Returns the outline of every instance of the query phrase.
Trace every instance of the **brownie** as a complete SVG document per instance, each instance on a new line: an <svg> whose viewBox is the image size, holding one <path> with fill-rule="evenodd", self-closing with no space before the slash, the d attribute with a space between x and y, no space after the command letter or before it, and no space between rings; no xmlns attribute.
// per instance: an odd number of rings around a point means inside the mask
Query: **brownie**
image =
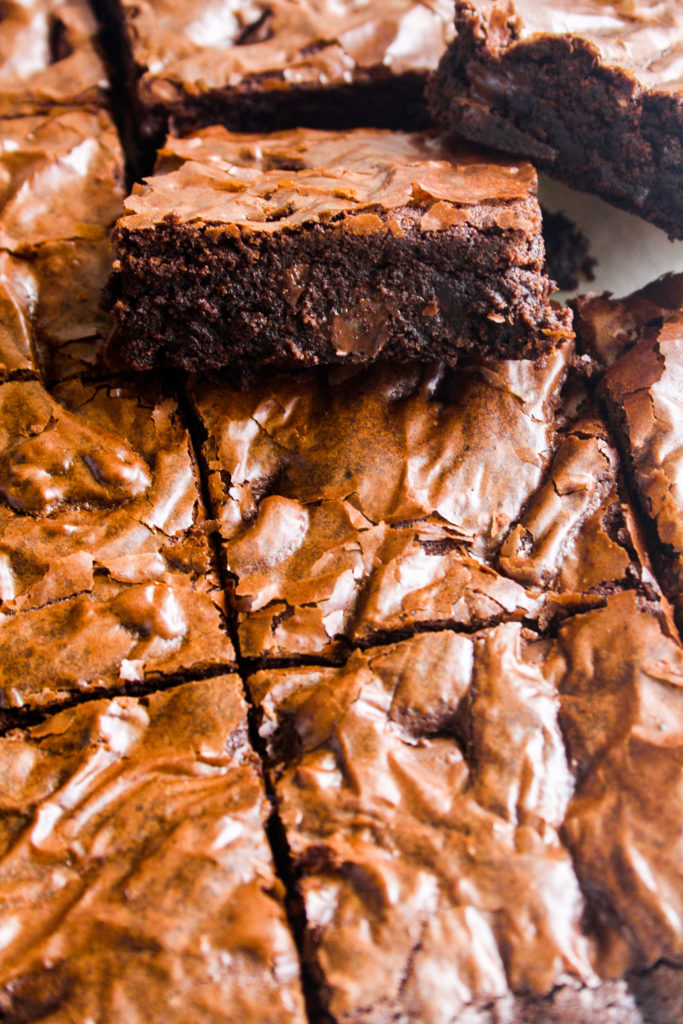
<svg viewBox="0 0 683 1024"><path fill-rule="evenodd" d="M574 222L561 211L553 212L543 209L543 235L546 252L546 271L562 290L575 290L582 279L590 281L594 280L594 270L597 261L590 255L590 243L587 237Z"/></svg>
<svg viewBox="0 0 683 1024"><path fill-rule="evenodd" d="M445 128L463 136L522 156L574 187L591 192L660 226L672 237L683 238L683 11L679 0L638 0L637 4L583 0L578 10L573 3L539 3L532 0L455 0L455 38L428 87L430 107L436 120Z"/></svg>
<svg viewBox="0 0 683 1024"><path fill-rule="evenodd" d="M175 401L155 386L119 381L89 383L73 378L48 393L38 381L9 381L0 387L0 701L9 720L21 710L50 706L85 693L119 691L234 666L234 651L223 626L223 598L215 569L189 438Z"/></svg>
<svg viewBox="0 0 683 1024"><path fill-rule="evenodd" d="M33 377L38 375L39 369L31 321L37 285L29 265L6 252L0 252L0 381L12 378Z"/></svg>
<svg viewBox="0 0 683 1024"><path fill-rule="evenodd" d="M0 117L35 114L57 106L69 106L98 108L106 105L108 88L106 73L96 47L97 27L93 12L86 0L5 0L0 9Z"/></svg>
<svg viewBox="0 0 683 1024"><path fill-rule="evenodd" d="M119 62L123 59L129 104L142 137L160 144L167 128L183 135L208 125L221 124L238 131L269 131L302 125L342 129L366 125L391 128L425 128L429 122L423 95L427 72L434 69L452 33L452 4L446 0L384 0L367 4L346 0L279 0L246 4L187 2L180 4L164 0L96 0L95 5L116 34L112 46Z"/></svg>
<svg viewBox="0 0 683 1024"><path fill-rule="evenodd" d="M509 619L535 621L544 628L551 620L600 603L614 590L656 588L620 476L619 460L606 426L590 408L577 408L574 384L561 394L573 348L568 343L542 365L516 360L460 368L380 363L371 368L281 376L238 391L221 380L196 380L189 390L205 436L203 451L212 513L218 522L227 569L233 578L240 650L244 658L342 657L347 644L373 644L420 630L448 626L471 629Z"/></svg>
<svg viewBox="0 0 683 1024"><path fill-rule="evenodd" d="M605 401L614 430L622 445L627 466L652 536L656 564L663 587L673 603L679 626L683 631L683 493L681 489L683 474L683 407L681 403L681 386L683 370L683 275L667 276L639 292L620 300L596 296L580 300L577 306L582 342L591 354L609 366L600 383L599 392Z"/></svg>
<svg viewBox="0 0 683 1024"><path fill-rule="evenodd" d="M0 918L4 938L0 955L0 1016L7 1021L81 1024L143 1021L154 1024L201 1020L211 1024L257 1020L296 1024L305 1022L296 950L286 925L280 884L276 880L264 828L268 809L257 760L247 739L246 714L239 676L227 675L138 699L127 697L89 702L0 739L0 778L4 795L0 815Z"/></svg>
<svg viewBox="0 0 683 1024"><path fill-rule="evenodd" d="M529 164L511 165L472 150L448 151L434 136L367 130L343 133L299 129L261 137L235 135L216 127L185 140L168 140L156 175L134 189L113 235L117 258L109 296L116 323L111 342L113 356L140 370L168 364L194 369L237 364L280 368L370 360L378 357L454 360L471 351L520 356L546 354L571 332L567 315L549 302L554 286L542 271L544 253L534 171Z"/></svg>
<svg viewBox="0 0 683 1024"><path fill-rule="evenodd" d="M668 1022L681 984L680 746L683 724L683 650L631 591L610 596L602 608L567 619L554 638L541 638L515 622L467 635L441 631L351 656L345 666L264 670L248 679L249 692L261 711L261 727L305 918L303 950L308 976L316 981L318 1007L338 1024L415 1019L433 1024Z"/></svg>
<svg viewBox="0 0 683 1024"><path fill-rule="evenodd" d="M8 267L6 253L11 254L13 263L27 279L32 277L30 315L37 333L36 344L45 370L50 374L51 349L66 342L91 336L106 329L107 319L98 308L100 293L110 269L111 260L108 241L110 228L123 208L123 156L114 123L106 112L75 109L53 109L35 115L0 119L0 135L5 142L0 154L0 176L4 184L0 200L0 257ZM3 353L0 361L7 362Z"/></svg>

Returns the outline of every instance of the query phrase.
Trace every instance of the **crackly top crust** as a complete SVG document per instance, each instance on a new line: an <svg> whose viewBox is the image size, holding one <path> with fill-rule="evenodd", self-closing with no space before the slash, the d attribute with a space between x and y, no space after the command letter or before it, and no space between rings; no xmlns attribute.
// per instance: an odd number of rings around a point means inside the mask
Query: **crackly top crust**
<svg viewBox="0 0 683 1024"><path fill-rule="evenodd" d="M143 1020L152 1024L164 1022L262 1020L300 1024L304 1020L296 952L285 921L263 825L268 809L256 759L248 743L245 705L238 676L222 676L137 700L129 697L90 702L0 739L0 777L4 799L0 813L0 921L5 939L0 955L0 1013L11 1020L77 1024Z"/></svg>
<svg viewBox="0 0 683 1024"><path fill-rule="evenodd" d="M559 411L561 387L572 350L566 346L542 367L520 360L447 372L443 367L380 365L363 372L280 377L238 392L221 382L196 382L190 390L207 435L204 449L213 513L219 522L228 570L236 576L235 596L242 653L248 657L335 654L335 638L344 637L365 644L421 628L455 623L469 628L506 619L541 619L603 602L606 592L650 581L637 530L619 489L619 461L605 425L596 416Z"/></svg>
<svg viewBox="0 0 683 1024"><path fill-rule="evenodd" d="M578 323L582 344L608 368L601 382L601 391L606 400L615 429L621 438L643 506L659 540L659 562L663 572L663 585L676 605L679 621L683 624L683 430L683 274L665 277L636 293L621 300L612 300L607 297L589 297L578 302Z"/></svg>
<svg viewBox="0 0 683 1024"><path fill-rule="evenodd" d="M404 208L412 208L421 231L438 231L470 221L481 227L496 226L502 230L540 231L536 199L536 173L530 164L507 161L466 146L454 151L429 134L363 129L345 132L296 129L260 136L231 133L221 127L207 128L186 139L169 138L160 155L157 175L134 188L125 205L126 213L118 229L128 231L150 228L171 216L174 223L221 225L226 230L245 232L275 232L307 223L334 223L356 233L390 230L400 236L403 227L394 215Z"/></svg>
<svg viewBox="0 0 683 1024"><path fill-rule="evenodd" d="M106 111L56 109L32 116L0 119L0 249L27 261L22 275L31 279L29 311L38 332L39 347L96 334L107 325L104 316L98 309L100 294L111 265L108 240L110 228L121 211L123 199L123 156L115 126Z"/></svg>
<svg viewBox="0 0 683 1024"><path fill-rule="evenodd" d="M489 25L488 46L494 53L499 42L507 48L525 44L546 36L567 36L577 41L592 54L597 62L623 71L641 87L683 96L683 8L678 0L579 0L568 3L539 3L534 0L459 0L458 8L481 15ZM496 35L496 26L504 27L507 23L513 27L512 36L506 31L498 41Z"/></svg>
<svg viewBox="0 0 683 1024"><path fill-rule="evenodd" d="M0 685L5 709L52 704L79 691L125 686L154 674L173 675L234 663L233 649L221 625L219 585L213 571L210 546L204 528L196 474L188 438L174 400L148 386L112 381L90 385L73 378L51 395L37 382L13 381L0 386Z"/></svg>
<svg viewBox="0 0 683 1024"><path fill-rule="evenodd" d="M426 71L434 68L452 33L452 6L445 0L388 0L370 5L354 0L275 0L237 5L230 0L213 0L209 3L174 0L160 2L121 0L135 62L143 71L139 90L146 103L163 103L175 98L181 89L196 94L212 89L237 88L248 82L261 89L342 84L367 75Z"/></svg>
<svg viewBox="0 0 683 1024"><path fill-rule="evenodd" d="M94 14L86 0L5 0L0 11L0 117L35 113L40 110L59 105L87 106L98 107L104 104L107 87L107 75L94 43L97 28Z"/></svg>
<svg viewBox="0 0 683 1024"><path fill-rule="evenodd" d="M495 1019L474 1009L517 995L544 997L566 983L588 984L651 966L661 957L682 965L680 824L683 733L683 652L630 592L610 597L604 608L568 620L555 639L540 640L513 622L469 636L438 632L352 656L342 669L306 668L264 671L249 678L250 691L263 716L260 728L274 766L279 806L305 899L308 925L306 956L321 981L321 995L337 1021L372 1022L403 1015L450 1024L468 1004L474 1021ZM581 1014L562 1016L548 999L537 1016L505 1003L511 1020L642 1020L627 990L621 992L622 1016L599 1015L599 992L584 991ZM349 970L348 948L358 952Z"/></svg>
<svg viewBox="0 0 683 1024"><path fill-rule="evenodd" d="M278 231L303 224L332 221L357 233L386 229L401 234L401 225L392 215L406 207L414 208L421 230L435 231L470 221L505 229L541 230L535 219L537 175L529 163L517 163L482 154L468 145L455 152L429 134L397 132L361 128L344 132L300 128L259 136L232 133L221 127L211 127L185 139L169 138L161 152L157 175L134 187L119 228L129 231L152 227L171 215L174 223L216 224L242 231Z"/></svg>
<svg viewBox="0 0 683 1024"><path fill-rule="evenodd" d="M37 298L37 283L29 265L5 252L0 252L0 381L15 376L33 376L38 374L38 366L34 349L34 339L31 321Z"/></svg>

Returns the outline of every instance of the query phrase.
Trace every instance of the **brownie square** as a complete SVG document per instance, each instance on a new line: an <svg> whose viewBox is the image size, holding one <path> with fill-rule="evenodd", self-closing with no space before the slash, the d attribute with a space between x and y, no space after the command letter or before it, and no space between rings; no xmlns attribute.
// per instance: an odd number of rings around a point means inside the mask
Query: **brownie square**
<svg viewBox="0 0 683 1024"><path fill-rule="evenodd" d="M266 670L250 677L247 685L262 714L261 726L305 917L304 958L321 1013L342 1024L418 1019L433 1024L568 1024L641 1024L645 1021L674 1021L665 1011L681 991L680 758L683 651L631 592L610 596L603 608L569 618L554 637L543 639L511 622L470 635L441 631L351 656L342 668L304 667ZM643 1015L637 1001L647 992L651 1015ZM679 965L650 970L660 960Z"/></svg>
<svg viewBox="0 0 683 1024"><path fill-rule="evenodd" d="M445 626L470 629L507 620L523 620L544 628L550 621L603 602L610 592L635 587L644 595L657 589L621 480L618 456L605 425L590 406L580 405L573 380L562 392L573 350L568 343L542 365L520 360L460 367L379 364L369 369L283 376L238 390L220 380L196 380L189 392L206 436L203 453L212 512L219 524L227 570L233 578L240 651L245 658L342 657L349 644L366 645Z"/></svg>
<svg viewBox="0 0 683 1024"><path fill-rule="evenodd" d="M632 4L584 0L580 6L519 0L507 4L491 0L456 0L456 36L428 87L430 107L437 122L457 134L523 156L570 185L593 193L660 226L672 237L683 239L683 11L679 0L641 0Z"/></svg>
<svg viewBox="0 0 683 1024"><path fill-rule="evenodd" d="M51 706L84 693L120 691L235 666L234 652L222 620L223 596L215 569L190 442L175 400L156 386L112 380L89 383L73 377L50 393L37 381L11 381L0 386L0 693L5 718L10 720L23 710Z"/></svg>
<svg viewBox="0 0 683 1024"><path fill-rule="evenodd" d="M182 135L207 125L222 124L236 131L266 131L297 126L349 128L360 126L423 128L429 123L423 96L427 72L434 69L452 33L452 7L448 0L383 0L369 4L346 0L276 0L266 3L230 4L194 2L96 0L105 20L118 28L117 56L125 61L129 103L134 104L137 126L144 137L161 142L167 128Z"/></svg>
<svg viewBox="0 0 683 1024"><path fill-rule="evenodd" d="M280 368L370 360L383 357L455 360L471 351L510 356L545 355L571 332L567 315L549 302L554 285L543 273L544 254L535 173L529 164L512 165L472 150L449 151L430 135L360 130L344 133L297 130L259 137L232 134L215 127L186 140L169 139L160 157L158 173L133 191L114 233L117 260L109 291L116 325L111 342L113 355L140 370L168 364L194 369L237 364Z"/></svg>
<svg viewBox="0 0 683 1024"><path fill-rule="evenodd" d="M577 310L582 343L591 355L608 367L599 385L599 392L606 404L615 433L623 447L625 460L651 535L656 567L664 590L673 603L679 626L683 630L683 401L683 274L666 277L624 299L594 296L577 301Z"/></svg>
<svg viewBox="0 0 683 1024"><path fill-rule="evenodd" d="M4 1020L78 1024L144 1021L153 1024L268 1020L283 1024L304 1024L296 950L285 921L280 884L276 881L264 827L268 809L257 760L247 740L246 711L238 676L228 675L135 699L130 697L88 702L0 739L0 777L4 799L0 811L0 920L4 939L0 956L0 1012Z"/></svg>
<svg viewBox="0 0 683 1024"><path fill-rule="evenodd" d="M106 105L108 89L107 76L96 47L97 26L93 12L87 0L5 0L0 11L0 117L12 117L20 114L33 115L56 106L68 106L98 108Z"/></svg>
<svg viewBox="0 0 683 1024"><path fill-rule="evenodd" d="M0 133L5 143L0 152L0 174L4 183L0 201L0 254L5 268L11 264L25 281L24 290L30 292L29 312L36 334L36 348L44 371L51 377L52 350L67 342L106 331L107 319L98 307L101 291L110 268L109 231L123 207L123 156L115 126L106 111L52 109L40 114L0 119Z"/></svg>

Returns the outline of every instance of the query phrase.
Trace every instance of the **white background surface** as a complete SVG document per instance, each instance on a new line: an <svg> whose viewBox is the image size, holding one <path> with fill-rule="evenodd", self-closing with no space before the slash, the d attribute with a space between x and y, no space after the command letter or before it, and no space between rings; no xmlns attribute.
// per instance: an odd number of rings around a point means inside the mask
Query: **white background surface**
<svg viewBox="0 0 683 1024"><path fill-rule="evenodd" d="M591 244L589 255L598 261L594 270L595 278L593 282L580 281L579 293L609 291L618 297L628 294L669 271L683 272L683 241L670 242L665 232L639 218L616 209L595 196L575 191L540 174L539 196L543 205L551 212L562 211L575 222L589 239ZM562 302L576 293L561 292L555 297Z"/></svg>

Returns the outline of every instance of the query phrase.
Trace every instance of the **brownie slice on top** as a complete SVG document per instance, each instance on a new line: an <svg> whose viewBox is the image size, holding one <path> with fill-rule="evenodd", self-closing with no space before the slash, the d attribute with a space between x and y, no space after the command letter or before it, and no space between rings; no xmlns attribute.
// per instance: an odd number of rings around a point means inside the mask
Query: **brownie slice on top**
<svg viewBox="0 0 683 1024"><path fill-rule="evenodd" d="M452 4L447 0L278 0L240 4L224 0L184 0L94 0L106 20L118 27L117 58L124 59L129 103L135 106L137 124L143 135L161 141L167 128L182 134L216 123L241 131L267 131L300 125L343 128L365 125L402 128L423 128L429 124L423 94L427 72L434 69L452 33Z"/></svg>
<svg viewBox="0 0 683 1024"><path fill-rule="evenodd" d="M679 0L640 0L634 3L598 0L543 2L536 0L456 0L455 38L428 87L430 107L439 124L457 134L522 156L574 187L593 192L665 229L672 237L683 238L683 7Z"/></svg>
<svg viewBox="0 0 683 1024"><path fill-rule="evenodd" d="M239 677L230 674L137 699L129 697L88 702L0 738L0 781L4 798L0 812L0 923L4 939L0 953L0 1013L4 1020L78 1024L144 1021L148 1024L186 1024L193 1019L212 1024L256 1020L298 1024L305 1022L296 950L287 926L264 829L268 808L257 761L247 740L246 713Z"/></svg>
<svg viewBox="0 0 683 1024"><path fill-rule="evenodd" d="M577 306L581 343L598 361L609 366L599 385L599 393L605 401L613 428L623 448L627 467L651 532L656 565L662 585L675 607L679 626L683 631L683 275L667 276L624 299L594 296L579 300Z"/></svg>
<svg viewBox="0 0 683 1024"><path fill-rule="evenodd" d="M543 639L514 622L466 635L440 631L353 655L342 668L302 667L261 671L247 681L261 715L260 732L266 747L302 904L304 960L320 1011L339 1024L378 1024L393 1020L416 1020L439 1024L617 1024L674 1023L683 995L683 912L680 850L683 651L632 593L612 594L602 608L568 619L553 638Z"/></svg>
<svg viewBox="0 0 683 1024"><path fill-rule="evenodd" d="M263 137L232 134L214 127L185 140L169 139L160 157L157 174L133 190L114 235L117 259L109 293L116 325L111 344L114 356L139 369L168 364L193 369L231 365L286 367L372 360L379 357L455 360L472 351L508 356L544 355L570 334L568 315L549 302L555 286L543 273L544 252L534 170L529 164L512 164L470 149L451 151L430 135L363 130L343 133L299 129Z"/></svg>
<svg viewBox="0 0 683 1024"><path fill-rule="evenodd" d="M562 391L573 348L567 343L541 366L521 359L458 368L378 363L372 368L282 376L239 391L221 380L193 382L189 390L206 435L203 452L213 513L218 522L228 571L232 574L241 654L251 659L343 657L350 644L367 645L446 626L469 630L507 620L525 620L544 628L547 622L603 603L611 592L634 587L645 596L654 585L620 476L619 460L606 426L577 393L572 382Z"/></svg>

